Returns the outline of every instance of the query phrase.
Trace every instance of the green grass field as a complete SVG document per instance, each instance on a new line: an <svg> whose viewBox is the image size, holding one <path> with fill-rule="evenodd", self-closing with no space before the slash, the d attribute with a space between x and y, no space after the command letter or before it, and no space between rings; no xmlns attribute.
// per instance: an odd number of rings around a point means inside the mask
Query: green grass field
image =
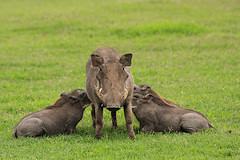
<svg viewBox="0 0 240 160"><path fill-rule="evenodd" d="M14 0L8 1L0 0L0 115L0 159L139 159L240 159L240 0L209 0L126 0L112 1L108 0L90 1L59 1ZM119 127L115 130L111 128L110 111L104 110L104 124L102 140L94 140L95 129L91 125L91 106L85 110L84 117L77 127L77 134L69 135L62 135L39 138L13 138L13 130L15 126L23 116L54 103L62 92L69 92L78 88L85 88L86 71L85 66L90 54L96 49L103 46L112 47L121 54L133 52L133 62L131 68L136 84L147 84L163 97L171 100L180 106L196 110L207 116L214 126L224 131L230 130L234 132L228 134L210 129L196 134L143 134L138 132L139 124L134 116L134 128L137 136L134 141L128 138L122 108L117 114Z"/></svg>

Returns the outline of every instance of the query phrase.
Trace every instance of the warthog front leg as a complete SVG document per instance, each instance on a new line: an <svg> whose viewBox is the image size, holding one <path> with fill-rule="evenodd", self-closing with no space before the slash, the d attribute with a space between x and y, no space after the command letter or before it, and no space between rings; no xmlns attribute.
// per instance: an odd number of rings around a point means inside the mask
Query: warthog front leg
<svg viewBox="0 0 240 160"><path fill-rule="evenodd" d="M91 111L92 121L92 125L95 129L96 125L96 121L95 108L94 104L91 105L92 109Z"/></svg>
<svg viewBox="0 0 240 160"><path fill-rule="evenodd" d="M126 105L124 105L124 113L126 122L126 126L129 136L131 139L135 139L136 137L133 129L132 120L132 109L131 102Z"/></svg>
<svg viewBox="0 0 240 160"><path fill-rule="evenodd" d="M117 128L118 126L117 125L117 121L116 110L115 112L113 111L111 112L112 122L112 126L113 128Z"/></svg>
<svg viewBox="0 0 240 160"><path fill-rule="evenodd" d="M95 109L96 113L96 125L95 138L97 139L101 139L101 135L103 124L103 108L99 105L97 104L95 105L96 109L95 107L96 111Z"/></svg>

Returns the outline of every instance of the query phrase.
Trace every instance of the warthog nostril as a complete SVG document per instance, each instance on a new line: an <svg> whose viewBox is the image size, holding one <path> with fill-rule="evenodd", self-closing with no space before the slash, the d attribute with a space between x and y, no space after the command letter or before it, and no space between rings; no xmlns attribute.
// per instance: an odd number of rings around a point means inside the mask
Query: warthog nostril
<svg viewBox="0 0 240 160"><path fill-rule="evenodd" d="M107 105L107 107L106 108L110 111L116 111L120 109L120 105Z"/></svg>
<svg viewBox="0 0 240 160"><path fill-rule="evenodd" d="M109 111L114 112L118 111L120 108L107 108Z"/></svg>

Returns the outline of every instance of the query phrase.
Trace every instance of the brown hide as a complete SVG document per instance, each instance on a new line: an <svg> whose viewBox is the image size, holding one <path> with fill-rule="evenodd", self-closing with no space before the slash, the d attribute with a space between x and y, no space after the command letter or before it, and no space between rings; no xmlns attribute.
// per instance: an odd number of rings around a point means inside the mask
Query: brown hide
<svg viewBox="0 0 240 160"><path fill-rule="evenodd" d="M186 109L179 106L172 102L161 97L155 92L147 85L134 85L134 92L132 101L133 107L133 112L140 124L140 130L143 132L147 132L151 131L156 132L184 132L193 133L211 127L213 127L203 114L197 112L190 109Z"/></svg>
<svg viewBox="0 0 240 160"><path fill-rule="evenodd" d="M129 67L131 63L132 54L127 54L120 56L114 49L110 48L100 48L95 51L92 54L86 65L87 75L86 84L86 88L89 99L93 102L92 109L93 126L97 125L96 126L96 131L95 138L100 140L103 123L102 124L103 114L103 107L105 107L112 112L113 127L117 127L116 112L122 105L124 108L125 117L126 121L126 125L130 138L134 139L135 136L132 125L132 110L131 104L133 89L133 77Z"/></svg>
<svg viewBox="0 0 240 160"><path fill-rule="evenodd" d="M62 93L61 98L57 100L54 104L43 109L37 112L32 113L24 117L18 124L15 129L14 134L16 138L20 136L27 137L36 137L44 135L63 134L63 133L68 134L76 132L76 126L78 122L82 119L83 113L86 107L92 103L88 98L85 90L78 89L70 93Z"/></svg>

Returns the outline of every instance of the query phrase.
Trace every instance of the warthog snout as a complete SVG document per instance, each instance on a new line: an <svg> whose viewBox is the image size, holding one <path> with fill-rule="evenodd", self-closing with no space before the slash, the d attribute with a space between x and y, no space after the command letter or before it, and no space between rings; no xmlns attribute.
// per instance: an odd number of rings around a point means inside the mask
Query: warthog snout
<svg viewBox="0 0 240 160"><path fill-rule="evenodd" d="M119 110L120 109L120 105L118 104L108 104L106 108L110 111L114 111L115 112Z"/></svg>

